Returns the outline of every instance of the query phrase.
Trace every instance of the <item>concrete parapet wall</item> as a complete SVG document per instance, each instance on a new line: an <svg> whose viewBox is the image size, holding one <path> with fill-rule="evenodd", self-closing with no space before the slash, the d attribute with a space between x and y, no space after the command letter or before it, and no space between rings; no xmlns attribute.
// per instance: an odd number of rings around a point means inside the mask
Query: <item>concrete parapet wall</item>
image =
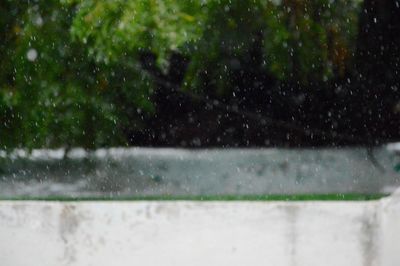
<svg viewBox="0 0 400 266"><path fill-rule="evenodd" d="M319 266L400 266L400 197L395 195L378 201L354 202L335 201L327 202L239 202L153 201L111 202L46 202L24 201L0 201L0 266L50 265L98 266L105 265L169 265L173 266L188 265L230 265Z"/></svg>

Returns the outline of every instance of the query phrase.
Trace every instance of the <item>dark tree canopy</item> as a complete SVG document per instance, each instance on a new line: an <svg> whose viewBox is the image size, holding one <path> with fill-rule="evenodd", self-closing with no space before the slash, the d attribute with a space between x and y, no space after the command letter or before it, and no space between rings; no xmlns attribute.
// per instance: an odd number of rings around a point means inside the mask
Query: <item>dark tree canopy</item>
<svg viewBox="0 0 400 266"><path fill-rule="evenodd" d="M335 1L325 0L268 1L264 0L213 0L197 1L159 0L147 1L43 0L19 2L5 0L0 3L0 51L2 55L0 70L0 149L81 146L88 148L119 145L184 146L269 146L372 145L399 139L400 94L399 90L400 30L400 1L394 0Z"/></svg>

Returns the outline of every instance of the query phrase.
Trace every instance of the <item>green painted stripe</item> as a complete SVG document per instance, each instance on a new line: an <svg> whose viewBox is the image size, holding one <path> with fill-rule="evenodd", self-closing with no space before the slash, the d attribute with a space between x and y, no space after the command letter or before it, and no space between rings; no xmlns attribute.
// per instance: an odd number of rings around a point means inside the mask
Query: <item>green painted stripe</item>
<svg viewBox="0 0 400 266"><path fill-rule="evenodd" d="M187 195L178 196L174 195L146 196L141 195L135 196L81 196L77 197L63 196L28 196L6 197L0 197L0 200L22 200L57 201L363 201L376 200L389 195L387 194L302 194L298 195L193 195L195 196Z"/></svg>

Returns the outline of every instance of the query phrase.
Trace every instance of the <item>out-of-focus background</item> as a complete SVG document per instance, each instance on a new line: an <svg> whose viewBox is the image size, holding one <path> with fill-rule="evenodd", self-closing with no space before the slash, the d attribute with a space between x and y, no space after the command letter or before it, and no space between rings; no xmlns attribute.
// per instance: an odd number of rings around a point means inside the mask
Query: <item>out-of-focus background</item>
<svg viewBox="0 0 400 266"><path fill-rule="evenodd" d="M201 265L400 266L399 240L400 223L400 0L35 0L0 0L0 266L39 265Z"/></svg>
<svg viewBox="0 0 400 266"><path fill-rule="evenodd" d="M359 193L371 195L391 193L400 183L399 145L392 143L400 140L400 74L400 0L281 0L268 1L264 0L122 0L104 1L88 0L20 1L2 0L0 7L0 198L48 196L74 197L111 196L265 195L332 194L339 195ZM207 148L198 150L181 148Z"/></svg>
<svg viewBox="0 0 400 266"><path fill-rule="evenodd" d="M335 0L281 0L214 0L190 1L166 0L136 1L55 0L17 1L5 0L0 2L0 149L7 150L18 148L63 148L82 147L88 149L113 146L235 147L363 145L371 146L399 139L400 95L400 76L398 72L400 56L400 1L394 0Z"/></svg>

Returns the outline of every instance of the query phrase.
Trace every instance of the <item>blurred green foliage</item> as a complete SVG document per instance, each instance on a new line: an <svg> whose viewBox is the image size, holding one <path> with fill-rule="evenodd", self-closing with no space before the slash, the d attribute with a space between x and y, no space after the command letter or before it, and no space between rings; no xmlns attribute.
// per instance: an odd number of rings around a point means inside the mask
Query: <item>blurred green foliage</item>
<svg viewBox="0 0 400 266"><path fill-rule="evenodd" d="M127 145L130 141L125 133L141 127L142 117L153 113L153 107L150 97L153 90L153 83L139 65L139 54L144 51L150 51L157 56L157 62L162 69L166 69L171 52L178 52L190 58L190 64L185 76L185 89L201 91L203 85L200 77L205 71L219 92L225 93L231 90L229 65L233 58L245 56L254 44L254 36L261 31L264 52L263 65L268 72L279 80L293 80L302 84L328 80L345 74L352 61L357 30L357 20L360 5L359 1L301 0L268 1L264 0L192 0L185 1L171 0L116 0L108 1L86 0L53 0L19 1L5 0L0 3L0 52L2 56L0 68L0 149L72 146L81 146L88 148L116 145Z"/></svg>
<svg viewBox="0 0 400 266"><path fill-rule="evenodd" d="M0 17L9 16L2 24L2 35L7 37L1 41L1 51L3 55L0 84L0 140L1 148L27 147L32 148L39 147L80 146L91 148L108 145L124 145L126 141L121 134L123 128L135 126L135 122L127 118L133 111L124 109L139 106L151 112L151 105L148 100L149 81L138 73L135 62L120 61L116 63L98 63L88 56L88 48L80 43L73 40L70 32L76 11L75 7L55 1L37 1L27 5L16 4L13 0L1 3Z"/></svg>
<svg viewBox="0 0 400 266"><path fill-rule="evenodd" d="M349 63L350 54L354 51L355 39L357 32L357 21L360 2L339 0L334 2L328 0L300 1L233 0L179 1L175 0L163 1L156 0L150 1L105 1L86 0L74 2L79 6L72 28L72 34L89 48L89 54L98 61L110 62L125 57L127 52L137 53L142 50L149 50L158 55L158 62L162 64L167 62L168 54L174 50L189 55L192 60L192 73L188 81L193 82L196 73L208 67L207 63L223 65L224 58L230 58L248 52L252 43L253 33L264 31L265 64L274 75L282 79L288 79L294 75L303 82L327 79L333 76L334 71L345 71L345 65ZM221 69L217 75L224 76L225 71Z"/></svg>

